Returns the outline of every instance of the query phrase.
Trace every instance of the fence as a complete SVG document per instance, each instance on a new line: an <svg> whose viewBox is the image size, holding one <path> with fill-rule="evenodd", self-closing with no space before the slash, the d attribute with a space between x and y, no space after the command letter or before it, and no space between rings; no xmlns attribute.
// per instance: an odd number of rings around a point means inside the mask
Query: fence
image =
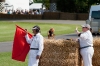
<svg viewBox="0 0 100 66"><path fill-rule="evenodd" d="M8 14L0 14L0 19L45 19L58 20L87 20L88 18L88 14L86 13L70 13L56 12L44 12L44 14L42 15L14 15L10 14L12 15Z"/></svg>

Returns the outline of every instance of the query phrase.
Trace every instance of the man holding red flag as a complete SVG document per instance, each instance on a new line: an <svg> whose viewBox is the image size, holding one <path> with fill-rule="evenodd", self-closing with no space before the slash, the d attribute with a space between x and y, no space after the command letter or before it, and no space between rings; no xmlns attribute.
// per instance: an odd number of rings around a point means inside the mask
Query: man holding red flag
<svg viewBox="0 0 100 66"><path fill-rule="evenodd" d="M38 26L34 26L32 29L32 30L34 34L34 36L30 39L28 35L27 31L26 29L26 33L25 37L28 44L30 44L29 58L28 66L38 66L39 60L42 53L44 47L43 42L43 37L40 33L40 27Z"/></svg>

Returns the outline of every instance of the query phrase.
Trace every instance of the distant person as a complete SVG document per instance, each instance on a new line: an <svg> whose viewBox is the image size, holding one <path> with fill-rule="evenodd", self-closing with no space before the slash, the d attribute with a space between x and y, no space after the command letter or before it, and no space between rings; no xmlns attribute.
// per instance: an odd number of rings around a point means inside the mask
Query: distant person
<svg viewBox="0 0 100 66"><path fill-rule="evenodd" d="M16 11L14 9L13 14L16 14Z"/></svg>
<svg viewBox="0 0 100 66"><path fill-rule="evenodd" d="M44 10L41 8L40 7L39 14L43 14Z"/></svg>
<svg viewBox="0 0 100 66"><path fill-rule="evenodd" d="M7 10L7 14L10 14L10 10Z"/></svg>
<svg viewBox="0 0 100 66"><path fill-rule="evenodd" d="M24 12L25 11L21 10L20 14L24 14Z"/></svg>
<svg viewBox="0 0 100 66"><path fill-rule="evenodd" d="M40 14L39 13L37 9L34 13L36 15Z"/></svg>
<svg viewBox="0 0 100 66"><path fill-rule="evenodd" d="M19 10L16 10L16 14L18 14Z"/></svg>
<svg viewBox="0 0 100 66"><path fill-rule="evenodd" d="M14 11L10 9L9 12L10 10L10 14L14 13L12 12Z"/></svg>
<svg viewBox="0 0 100 66"><path fill-rule="evenodd" d="M29 14L32 14L32 10L29 10Z"/></svg>
<svg viewBox="0 0 100 66"><path fill-rule="evenodd" d="M25 9L25 10L24 14L27 15L29 14L28 10Z"/></svg>
<svg viewBox="0 0 100 66"><path fill-rule="evenodd" d="M7 10L5 10L4 14L7 14Z"/></svg>
<svg viewBox="0 0 100 66"><path fill-rule="evenodd" d="M20 10L18 10L18 14L21 14Z"/></svg>
<svg viewBox="0 0 100 66"><path fill-rule="evenodd" d="M53 38L55 37L54 30L54 28L51 28L48 32L48 39Z"/></svg>

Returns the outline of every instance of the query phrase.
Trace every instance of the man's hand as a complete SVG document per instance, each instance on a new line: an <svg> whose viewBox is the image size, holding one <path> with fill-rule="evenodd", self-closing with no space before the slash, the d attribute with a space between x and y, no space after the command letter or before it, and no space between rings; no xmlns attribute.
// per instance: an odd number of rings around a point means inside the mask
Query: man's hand
<svg viewBox="0 0 100 66"><path fill-rule="evenodd" d="M76 32L78 29L78 27L76 27Z"/></svg>
<svg viewBox="0 0 100 66"><path fill-rule="evenodd" d="M38 55L37 54L36 59L40 59L40 56Z"/></svg>
<svg viewBox="0 0 100 66"><path fill-rule="evenodd" d="M78 27L76 27L75 31L78 35L80 32L78 31Z"/></svg>
<svg viewBox="0 0 100 66"><path fill-rule="evenodd" d="M27 29L25 29L26 34L28 34Z"/></svg>
<svg viewBox="0 0 100 66"><path fill-rule="evenodd" d="M75 32L78 32L78 27L76 27Z"/></svg>

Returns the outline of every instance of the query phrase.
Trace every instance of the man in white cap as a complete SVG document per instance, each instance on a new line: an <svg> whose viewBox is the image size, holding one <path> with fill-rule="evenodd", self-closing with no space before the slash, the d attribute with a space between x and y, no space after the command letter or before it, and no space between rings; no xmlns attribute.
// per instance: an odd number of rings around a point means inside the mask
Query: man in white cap
<svg viewBox="0 0 100 66"><path fill-rule="evenodd" d="M40 27L39 26L35 26L32 28L32 30L34 34L34 36L31 39L29 38L28 34L26 34L25 38L26 38L27 43L29 43L30 44L30 51L29 51L29 62L28 62L28 66L38 66L39 60L42 53L44 47L44 45L43 45L43 36L40 34ZM26 33L28 33L26 32Z"/></svg>
<svg viewBox="0 0 100 66"><path fill-rule="evenodd" d="M89 24L84 24L86 25L82 25L82 29L83 33L80 33L76 27L76 31L79 36L80 49L80 53L82 57L84 66L92 66L92 58L94 53L93 44L93 39L91 31L90 33L90 28L91 28Z"/></svg>

